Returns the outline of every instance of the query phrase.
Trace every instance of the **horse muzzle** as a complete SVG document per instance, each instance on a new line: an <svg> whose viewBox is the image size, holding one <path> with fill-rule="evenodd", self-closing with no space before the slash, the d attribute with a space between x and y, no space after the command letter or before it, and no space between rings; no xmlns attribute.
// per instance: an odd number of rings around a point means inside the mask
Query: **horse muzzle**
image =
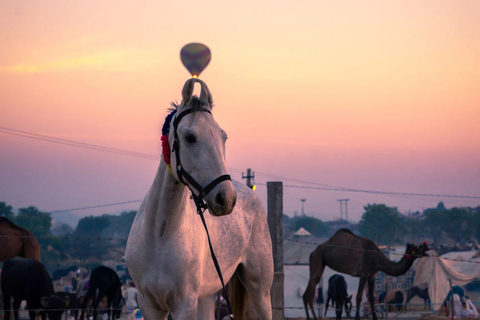
<svg viewBox="0 0 480 320"><path fill-rule="evenodd" d="M224 181L215 187L207 196L207 203L209 210L210 214L214 216L222 216L230 214L233 210L236 204L237 195L232 183L229 181Z"/></svg>

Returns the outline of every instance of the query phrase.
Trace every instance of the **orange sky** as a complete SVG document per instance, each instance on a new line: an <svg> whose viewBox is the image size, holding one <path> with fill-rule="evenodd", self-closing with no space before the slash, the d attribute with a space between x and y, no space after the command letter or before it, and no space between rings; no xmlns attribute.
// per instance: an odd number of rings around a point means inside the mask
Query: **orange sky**
<svg viewBox="0 0 480 320"><path fill-rule="evenodd" d="M0 2L0 109L0 126L155 155L160 154L159 132L170 101L180 99L180 89L189 75L180 63L179 50L188 42L204 42L212 50L212 61L201 77L210 86L216 105L213 115L228 134L228 163L234 177L240 179L242 170L251 167L257 174L257 182L264 183L278 176L329 185L372 190L480 196L480 19L480 1L403 1L399 3L380 1L243 1L239 2L147 1L5 1ZM0 133L0 199L16 207L35 205L44 210L56 210L142 198L151 184L158 162L96 152L15 137ZM480 200L404 197L285 188L285 213L292 215L301 208L299 198L306 198L305 212L327 220L340 213L336 199L350 198L349 208L352 219L359 219L366 203L385 203L405 211L430 207L443 200L447 206L479 206ZM265 200L265 188L260 186L257 193ZM294 181L283 179L286 185L301 185ZM107 208L100 212L111 212L123 208Z"/></svg>

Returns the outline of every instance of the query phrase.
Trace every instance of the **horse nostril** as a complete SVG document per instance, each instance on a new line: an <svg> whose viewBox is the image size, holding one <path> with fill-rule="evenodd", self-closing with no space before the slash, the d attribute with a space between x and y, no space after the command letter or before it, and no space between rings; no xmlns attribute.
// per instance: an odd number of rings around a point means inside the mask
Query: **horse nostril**
<svg viewBox="0 0 480 320"><path fill-rule="evenodd" d="M236 197L233 201L232 206L233 207L235 207L236 203Z"/></svg>
<svg viewBox="0 0 480 320"><path fill-rule="evenodd" d="M220 206L221 207L223 207L225 204L225 196L223 192L219 192L216 196L215 198L216 204Z"/></svg>

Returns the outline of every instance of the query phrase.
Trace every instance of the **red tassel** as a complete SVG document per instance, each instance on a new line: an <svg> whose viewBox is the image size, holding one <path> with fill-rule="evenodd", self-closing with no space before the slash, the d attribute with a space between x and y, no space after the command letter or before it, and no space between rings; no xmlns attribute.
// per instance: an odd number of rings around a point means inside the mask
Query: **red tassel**
<svg viewBox="0 0 480 320"><path fill-rule="evenodd" d="M170 148L168 138L168 134L167 136L166 134L161 136L162 148L164 160L165 160L166 164L170 164L171 163L170 154Z"/></svg>

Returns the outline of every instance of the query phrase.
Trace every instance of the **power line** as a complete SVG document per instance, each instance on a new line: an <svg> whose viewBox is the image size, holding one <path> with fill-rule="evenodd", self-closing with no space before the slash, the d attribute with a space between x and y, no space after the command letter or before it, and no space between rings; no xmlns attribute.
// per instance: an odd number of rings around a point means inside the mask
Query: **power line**
<svg viewBox="0 0 480 320"><path fill-rule="evenodd" d="M429 197L451 198L472 199L480 199L480 196L472 196L456 195L438 194L416 193L397 192L383 191L379 191L360 189L345 188L325 187L314 187L294 185L284 185L284 187L289 188L306 189L315 190L330 191L353 192L361 193L382 194L387 195L406 196ZM266 186L266 183L258 183L258 185L262 185Z"/></svg>
<svg viewBox="0 0 480 320"><path fill-rule="evenodd" d="M70 211L77 211L91 209L106 207L119 205L124 204L135 203L143 201L141 199L139 200L133 200L120 202L105 204L97 205L82 207L77 208L60 210L51 211L48 213L58 213Z"/></svg>
<svg viewBox="0 0 480 320"><path fill-rule="evenodd" d="M11 135L37 140L49 142L92 150L112 153L117 154L130 156L152 160L158 160L161 158L158 156L152 155L136 152L114 148L91 144L67 139L59 138L51 136L43 135L30 132L13 129L4 127L0 127L0 132Z"/></svg>
<svg viewBox="0 0 480 320"><path fill-rule="evenodd" d="M98 151L107 152L158 161L161 156L157 156L120 149L96 145L87 143L44 135L20 130L0 126L0 132L3 133L26 138L77 147ZM260 172L257 172L257 175L269 176L286 180L315 185L320 187L313 187L293 185L284 185L284 187L293 188L317 190L365 193L401 196L430 197L470 199L480 199L480 196L449 195L441 194L413 193L400 192L380 191L341 187L318 183L299 179L295 179L287 177ZM241 169L233 168L228 169L241 172ZM259 185L264 185L266 184L259 183ZM104 206L109 206L108 204Z"/></svg>

